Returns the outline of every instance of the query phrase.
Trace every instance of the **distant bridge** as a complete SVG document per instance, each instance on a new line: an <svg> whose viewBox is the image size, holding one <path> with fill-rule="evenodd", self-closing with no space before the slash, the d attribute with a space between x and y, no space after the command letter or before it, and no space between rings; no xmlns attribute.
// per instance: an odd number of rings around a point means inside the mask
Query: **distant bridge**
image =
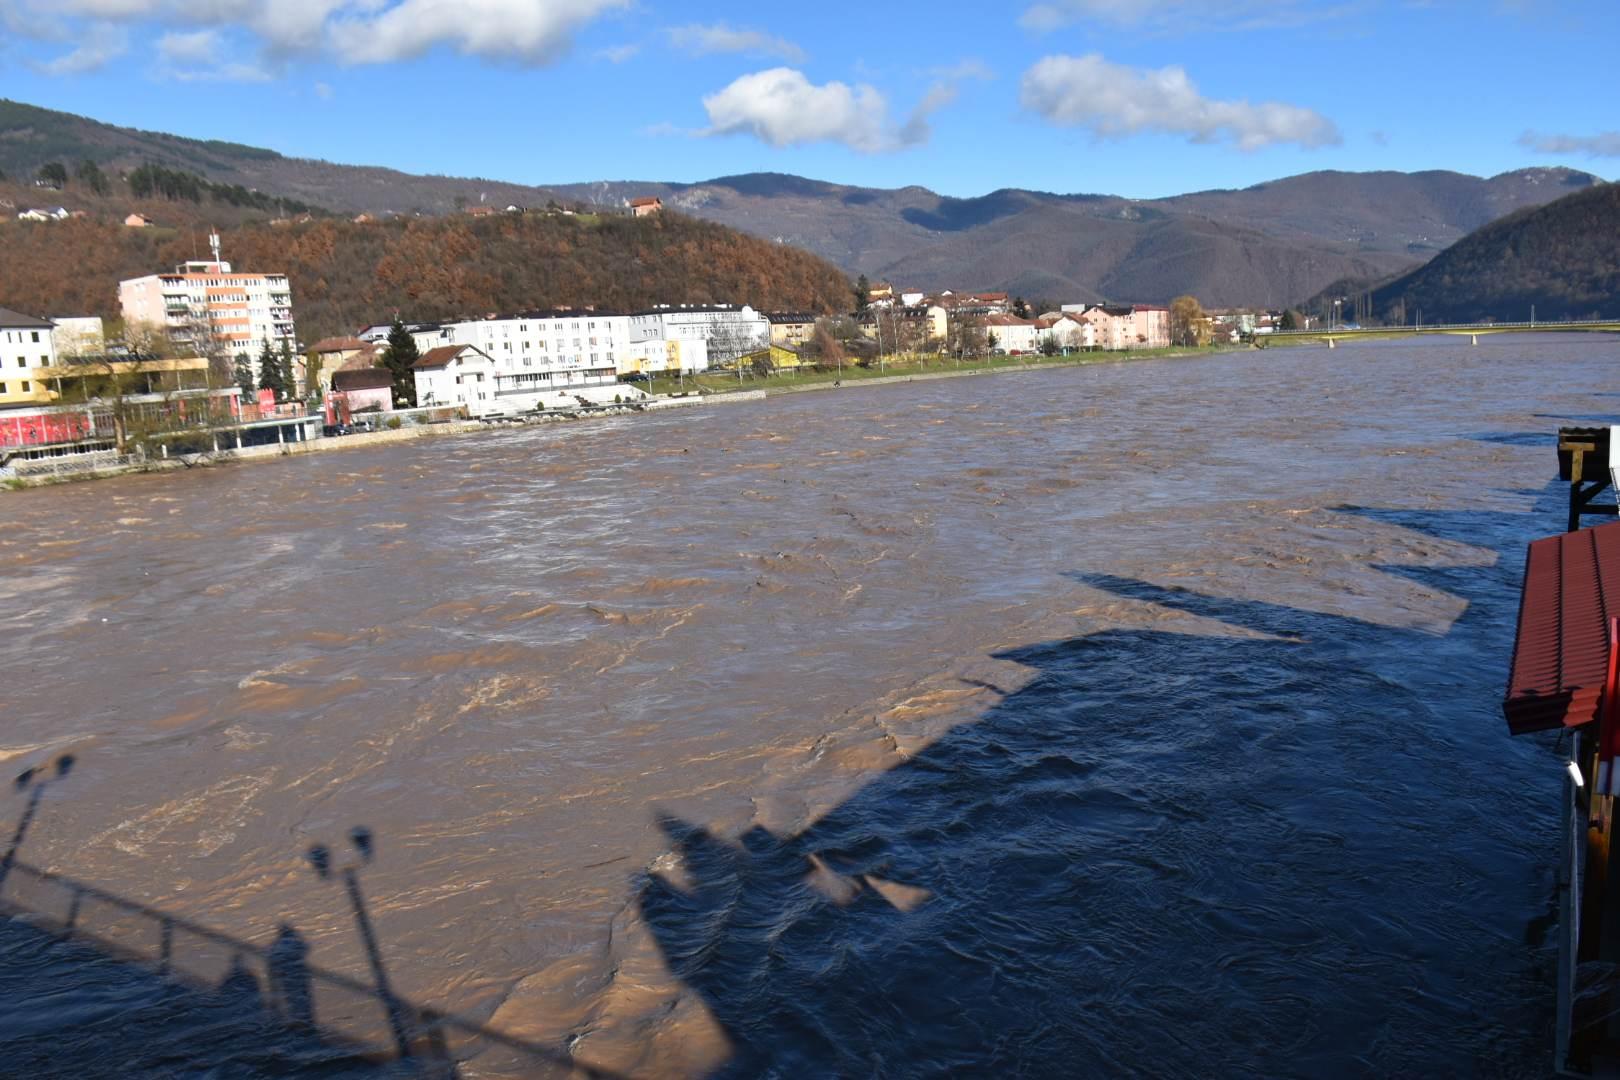
<svg viewBox="0 0 1620 1080"><path fill-rule="evenodd" d="M1255 342L1260 345L1326 342L1331 348L1339 340L1366 340L1427 335L1469 336L1475 344L1480 335L1533 332L1620 332L1620 319L1552 322L1515 322L1356 328L1334 328L1275 332L1255 336Z"/></svg>

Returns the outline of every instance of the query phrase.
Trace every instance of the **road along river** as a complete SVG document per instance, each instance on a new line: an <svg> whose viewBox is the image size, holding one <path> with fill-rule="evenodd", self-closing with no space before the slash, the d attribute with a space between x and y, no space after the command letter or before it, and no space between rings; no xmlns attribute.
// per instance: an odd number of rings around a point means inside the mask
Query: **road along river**
<svg viewBox="0 0 1620 1080"><path fill-rule="evenodd" d="M171 1075L368 1074L343 1038L390 1044L384 1009L295 975L304 963L388 990L382 999L462 1013L501 1032L636 1075L1545 1074L1550 1046L1559 760L1550 741L1510 740L1499 713L1525 541L1561 528L1552 435L1559 422L1608 418L1620 341L1524 337L1255 352L872 388L9 494L0 500L0 763L26 777L0 801L0 839L20 831L15 858L226 936L168 935L110 900L81 905L81 945L11 922L0 936L0 1053L32 1075ZM514 1075L539 1066L465 1043L461 1076ZM50 907L54 884L16 870L0 892L23 912ZM171 973L157 981L119 949Z"/></svg>

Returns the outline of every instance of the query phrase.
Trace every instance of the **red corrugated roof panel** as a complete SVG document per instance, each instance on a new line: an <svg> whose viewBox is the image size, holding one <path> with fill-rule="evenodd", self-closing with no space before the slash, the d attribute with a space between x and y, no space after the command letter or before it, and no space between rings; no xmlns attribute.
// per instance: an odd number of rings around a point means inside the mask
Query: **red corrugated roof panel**
<svg viewBox="0 0 1620 1080"><path fill-rule="evenodd" d="M1532 542L1529 546L1517 634L1508 689L1502 708L1513 734L1583 725L1595 718L1607 673L1609 618L1620 613L1620 522Z"/></svg>

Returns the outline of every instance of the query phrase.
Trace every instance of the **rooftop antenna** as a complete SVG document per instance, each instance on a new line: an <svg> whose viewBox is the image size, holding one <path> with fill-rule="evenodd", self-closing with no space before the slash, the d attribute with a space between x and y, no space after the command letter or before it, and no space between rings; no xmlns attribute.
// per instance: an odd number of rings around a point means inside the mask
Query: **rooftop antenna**
<svg viewBox="0 0 1620 1080"><path fill-rule="evenodd" d="M210 246L213 259L216 264L221 262L221 242L217 231L211 230L209 238Z"/></svg>

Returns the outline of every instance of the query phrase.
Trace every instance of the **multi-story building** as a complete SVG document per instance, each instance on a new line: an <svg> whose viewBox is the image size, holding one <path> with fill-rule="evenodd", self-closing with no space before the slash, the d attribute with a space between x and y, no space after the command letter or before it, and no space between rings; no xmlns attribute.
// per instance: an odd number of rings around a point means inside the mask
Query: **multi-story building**
<svg viewBox="0 0 1620 1080"><path fill-rule="evenodd" d="M747 305L714 304L710 305L665 305L629 315L629 334L632 342L640 343L655 340L683 343L682 362L686 370L701 370L712 364L722 364L771 344L771 325L767 317ZM699 342L703 345L702 367L693 366L699 358Z"/></svg>
<svg viewBox="0 0 1620 1080"><path fill-rule="evenodd" d="M809 340L814 332L816 316L808 313L770 313L766 315L770 328L770 344L795 348Z"/></svg>
<svg viewBox="0 0 1620 1080"><path fill-rule="evenodd" d="M48 389L40 380L39 371L55 366L56 352L53 337L53 325L50 321L0 307L0 407L31 405L50 401Z"/></svg>
<svg viewBox="0 0 1620 1080"><path fill-rule="evenodd" d="M184 262L171 274L156 274L120 282L119 296L126 327L144 327L161 332L172 341L204 354L218 352L229 357L244 353L256 361L265 341L278 353L283 343L297 352L290 288L286 274L237 271L219 257L218 235L212 236L213 260Z"/></svg>

